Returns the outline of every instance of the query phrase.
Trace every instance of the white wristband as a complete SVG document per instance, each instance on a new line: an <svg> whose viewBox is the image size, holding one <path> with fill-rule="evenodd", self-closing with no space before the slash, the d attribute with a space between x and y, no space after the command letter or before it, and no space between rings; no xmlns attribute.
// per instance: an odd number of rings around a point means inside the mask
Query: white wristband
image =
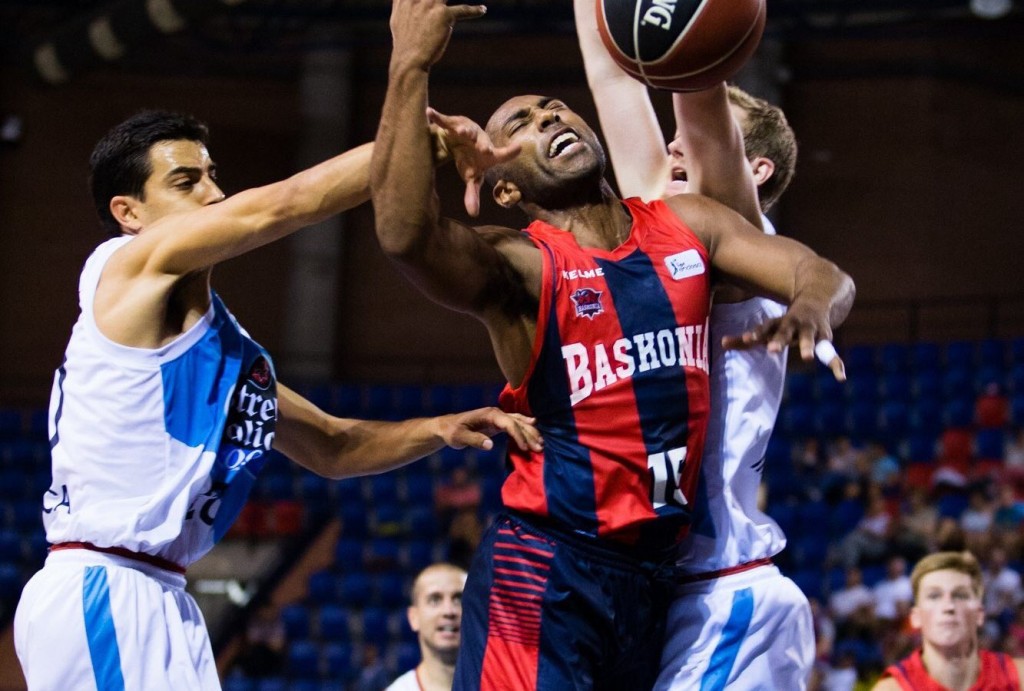
<svg viewBox="0 0 1024 691"><path fill-rule="evenodd" d="M815 345L814 352L816 357L823 365L828 366L839 355L830 340L821 340Z"/></svg>

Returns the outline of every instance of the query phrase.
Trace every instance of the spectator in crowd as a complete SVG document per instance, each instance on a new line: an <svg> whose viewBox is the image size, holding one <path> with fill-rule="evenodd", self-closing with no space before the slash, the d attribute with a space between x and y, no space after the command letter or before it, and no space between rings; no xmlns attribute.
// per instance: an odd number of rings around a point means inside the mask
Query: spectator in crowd
<svg viewBox="0 0 1024 691"><path fill-rule="evenodd" d="M389 675L376 645L372 643L365 643L362 652L362 663L359 675L354 683L353 691L384 691L388 686Z"/></svg>
<svg viewBox="0 0 1024 691"><path fill-rule="evenodd" d="M1002 623L1008 623L1015 615L1019 605L1024 601L1021 574L1010 566L1006 550L998 546L991 549L982 572L984 591L983 603L986 615Z"/></svg>
<svg viewBox="0 0 1024 691"><path fill-rule="evenodd" d="M879 561L887 555L889 538L892 532L893 522L884 498L877 486L871 486L863 518L858 523L855 529L844 538L839 546L839 557L843 565L848 569L862 564L864 560Z"/></svg>
<svg viewBox="0 0 1024 691"><path fill-rule="evenodd" d="M246 627L244 646L240 656L239 665L246 675L252 677L272 676L281 672L286 639L285 629L277 610L272 604L266 603L258 607Z"/></svg>
<svg viewBox="0 0 1024 691"><path fill-rule="evenodd" d="M477 512L482 500L482 490L479 482L472 476L467 468L460 466L453 469L447 482L438 487L435 492L435 508L442 523L445 528L450 524L455 515L467 510Z"/></svg>
<svg viewBox="0 0 1024 691"><path fill-rule="evenodd" d="M870 589L863 583L861 569L854 567L845 569L845 586L833 593L829 599L829 608L839 630L844 631L855 627L859 629L866 619L870 620L873 616L874 604L874 597Z"/></svg>
<svg viewBox="0 0 1024 691"><path fill-rule="evenodd" d="M881 624L890 626L901 621L909 611L913 598L913 594L910 579L907 573L907 562L902 556L894 556L888 560L886 578L874 585L873 592L875 603L875 615Z"/></svg>
<svg viewBox="0 0 1024 691"><path fill-rule="evenodd" d="M1012 478L1019 479L1024 478L1024 425L1019 425L1014 427L1007 441L1005 453L1005 467Z"/></svg>
<svg viewBox="0 0 1024 691"><path fill-rule="evenodd" d="M975 411L975 418L979 426L983 428L999 428L1005 426L1009 421L1009 403L999 383L994 380L986 383L982 392L976 400Z"/></svg>
<svg viewBox="0 0 1024 691"><path fill-rule="evenodd" d="M975 487L969 491L968 506L960 516L960 525L964 532L968 548L974 551L978 551L983 548L993 524L994 508L989 500L985 489L981 487Z"/></svg>
<svg viewBox="0 0 1024 691"><path fill-rule="evenodd" d="M455 665L461 638L462 596L467 574L465 570L449 563L438 563L427 567L417 575L412 587L411 603L407 611L409 625L417 634L421 655L421 662L412 670L407 671L388 687L386 691L452 691Z"/></svg>

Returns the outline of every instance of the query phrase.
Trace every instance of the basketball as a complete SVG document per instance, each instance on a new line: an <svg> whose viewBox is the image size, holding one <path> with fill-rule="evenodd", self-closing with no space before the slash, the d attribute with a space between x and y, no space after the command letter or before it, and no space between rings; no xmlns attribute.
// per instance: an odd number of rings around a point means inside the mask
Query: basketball
<svg viewBox="0 0 1024 691"><path fill-rule="evenodd" d="M675 91L693 91L707 88L732 76L749 58L757 47L765 25L766 13L765 0L596 0L598 27L602 41L613 58L628 74L653 87Z"/></svg>

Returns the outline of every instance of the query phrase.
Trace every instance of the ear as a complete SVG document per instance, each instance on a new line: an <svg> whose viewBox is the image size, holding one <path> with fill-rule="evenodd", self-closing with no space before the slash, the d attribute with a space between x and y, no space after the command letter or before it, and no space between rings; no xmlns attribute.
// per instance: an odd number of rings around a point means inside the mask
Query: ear
<svg viewBox="0 0 1024 691"><path fill-rule="evenodd" d="M495 185L492 191L492 195L495 201L502 207L507 209L512 208L518 204L521 200L521 193L518 188L514 183L503 180L499 180Z"/></svg>
<svg viewBox="0 0 1024 691"><path fill-rule="evenodd" d="M910 615L909 619L911 625L914 630L921 630L921 622L918 608L915 606L913 606L910 611Z"/></svg>
<svg viewBox="0 0 1024 691"><path fill-rule="evenodd" d="M142 222L137 213L137 207L139 200L127 195L119 195L112 198L109 205L109 209L114 218L126 233L136 235L142 228Z"/></svg>
<svg viewBox="0 0 1024 691"><path fill-rule="evenodd" d="M411 628L414 632L418 633L420 629L419 614L418 609L412 605L407 608L407 618Z"/></svg>
<svg viewBox="0 0 1024 691"><path fill-rule="evenodd" d="M772 160L764 157L757 157L750 162L751 168L756 185L760 186L773 176L775 169L775 165Z"/></svg>

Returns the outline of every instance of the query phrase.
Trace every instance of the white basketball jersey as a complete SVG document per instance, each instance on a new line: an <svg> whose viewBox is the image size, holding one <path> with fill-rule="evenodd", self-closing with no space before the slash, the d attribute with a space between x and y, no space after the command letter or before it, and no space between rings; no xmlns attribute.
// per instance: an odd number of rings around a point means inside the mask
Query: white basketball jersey
<svg viewBox="0 0 1024 691"><path fill-rule="evenodd" d="M118 345L99 333L92 310L96 287L107 259L132 238L124 237L103 242L87 261L79 283L80 314L52 388L49 425L53 481L43 498L43 520L50 543L87 542L102 547L119 547L161 557L184 567L203 556L225 533L241 509L272 444L277 416L276 380L269 355L243 331L216 295L211 295L211 307L201 320L170 344L153 350Z"/></svg>
<svg viewBox="0 0 1024 691"><path fill-rule="evenodd" d="M422 691L415 668L408 671L399 677L390 685L384 691Z"/></svg>
<svg viewBox="0 0 1024 691"><path fill-rule="evenodd" d="M702 574L726 569L777 554L786 546L786 539L778 525L757 508L758 491L762 478L765 454L782 398L787 352L773 353L762 347L744 351L725 351L721 346L721 336L741 334L766 320L784 315L786 307L768 299L757 297L738 303L713 305L710 318L711 344L710 394L711 405L700 477L690 532L680 546L678 564L689 574ZM764 217L765 233L776 233L769 221Z"/></svg>

